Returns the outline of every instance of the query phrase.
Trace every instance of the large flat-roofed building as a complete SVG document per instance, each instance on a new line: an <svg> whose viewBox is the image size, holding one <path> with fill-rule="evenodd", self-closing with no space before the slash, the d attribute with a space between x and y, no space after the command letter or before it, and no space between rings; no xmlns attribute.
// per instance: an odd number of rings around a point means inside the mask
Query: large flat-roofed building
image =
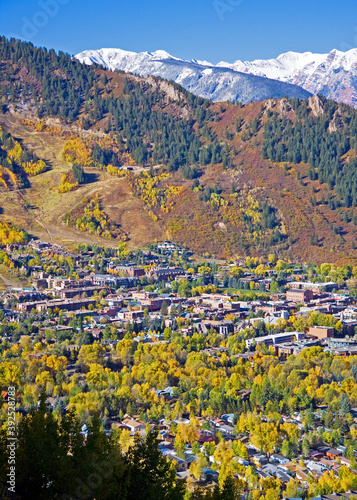
<svg viewBox="0 0 357 500"><path fill-rule="evenodd" d="M320 339L303 339L303 340L287 343L279 344L277 348L277 352L279 357L286 357L293 354L296 355L300 354L304 349L311 347L320 345Z"/></svg>
<svg viewBox="0 0 357 500"><path fill-rule="evenodd" d="M116 270L122 272L131 277L138 277L143 276L145 275L145 271L143 268L136 266L116 266Z"/></svg>
<svg viewBox="0 0 357 500"><path fill-rule="evenodd" d="M248 339L246 341L246 347L248 348L254 343L258 344L263 343L267 346L274 346L279 344L301 340L305 338L305 334L300 332L286 332L282 333Z"/></svg>
<svg viewBox="0 0 357 500"><path fill-rule="evenodd" d="M77 300L75 299L71 300L65 299L66 300L59 299L31 302L21 303L17 304L17 310L24 312L28 312L34 309L41 313L45 312L49 309L58 309L71 311L76 310L82 309L86 307L90 304L95 305L97 299L87 298L82 298Z"/></svg>
<svg viewBox="0 0 357 500"><path fill-rule="evenodd" d="M296 289L308 289L315 293L327 292L331 292L335 289L339 288L337 283L335 282L318 283L306 282L302 282L299 281L295 282L291 282L290 284L291 288Z"/></svg>
<svg viewBox="0 0 357 500"><path fill-rule="evenodd" d="M297 289L288 289L286 293L286 300L290 302L300 303L304 303L309 302L313 299L313 293L311 290L305 289L307 290Z"/></svg>
<svg viewBox="0 0 357 500"><path fill-rule="evenodd" d="M308 334L319 339L328 338L334 337L334 333L335 331L333 327L318 326L314 326L309 328Z"/></svg>
<svg viewBox="0 0 357 500"><path fill-rule="evenodd" d="M71 288L65 288L63 289L58 292L58 296L62 299L66 299L71 298L78 296L83 296L83 294L88 297L100 292L101 290L105 290L105 288L98 286L91 286L93 287Z"/></svg>
<svg viewBox="0 0 357 500"><path fill-rule="evenodd" d="M152 278L155 280L162 280L173 279L177 276L184 274L186 274L184 270L180 268L171 267L167 267L165 268L151 268L147 271L146 275L148 278Z"/></svg>
<svg viewBox="0 0 357 500"><path fill-rule="evenodd" d="M329 338L326 342L329 348L344 348L357 347L357 343L355 339L353 338Z"/></svg>

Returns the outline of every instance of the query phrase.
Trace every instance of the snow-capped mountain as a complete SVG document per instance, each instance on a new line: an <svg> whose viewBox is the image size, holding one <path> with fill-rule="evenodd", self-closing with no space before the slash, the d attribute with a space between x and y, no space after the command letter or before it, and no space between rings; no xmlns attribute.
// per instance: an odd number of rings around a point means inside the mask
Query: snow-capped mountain
<svg viewBox="0 0 357 500"><path fill-rule="evenodd" d="M344 52L333 50L327 54L322 54L289 52L282 54L275 59L257 60L251 62L238 60L232 64L224 62L214 65L206 61L191 60L187 61L175 57L164 51L135 53L117 49L85 50L76 56L82 62L89 64L96 62L111 70L119 69L128 72L136 73L142 76L154 75L176 81L192 92L215 101L232 100L239 100L243 103L268 97L294 96L303 97L309 95L293 86L298 86L312 94L319 93L335 100L357 107L357 48ZM265 81L247 79L243 75L252 75L265 79ZM281 87L278 82L291 85Z"/></svg>
<svg viewBox="0 0 357 500"><path fill-rule="evenodd" d="M220 66L215 66L206 61L191 60L187 61L174 57L165 51L147 52L138 53L125 51L118 49L102 49L100 50L88 50L78 54L75 58L86 64L98 63L111 70L121 70L145 77L150 75L159 76L165 79L175 81L191 92L203 97L217 101L237 100L244 103L272 98L278 98L286 96L304 98L309 97L310 93L295 85L276 80L244 73L228 67Z"/></svg>
<svg viewBox="0 0 357 500"><path fill-rule="evenodd" d="M309 52L302 53L290 52L282 54L275 59L263 60L256 60L252 62L243 62L239 60L232 64L221 62L216 66L226 68L245 73L278 80L300 86L309 92L314 94L319 93L335 100L357 107L357 49L352 49L346 52L342 52L335 49L326 54L316 54Z"/></svg>

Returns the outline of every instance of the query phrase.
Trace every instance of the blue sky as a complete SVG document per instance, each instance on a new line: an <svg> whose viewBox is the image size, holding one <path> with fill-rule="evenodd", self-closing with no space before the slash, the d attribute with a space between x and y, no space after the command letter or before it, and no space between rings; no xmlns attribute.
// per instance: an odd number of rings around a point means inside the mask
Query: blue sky
<svg viewBox="0 0 357 500"><path fill-rule="evenodd" d="M44 46L75 54L83 50L110 47L136 51L164 49L176 56L188 59L195 58L216 63L222 60L232 62L237 59L248 60L273 57L289 50L298 51L327 52L334 48L344 51L357 46L357 2L353 0L326 1L318 0L178 0L158 0L151 2L140 0L0 0L0 33L9 36L14 36L29 40L38 46Z"/></svg>

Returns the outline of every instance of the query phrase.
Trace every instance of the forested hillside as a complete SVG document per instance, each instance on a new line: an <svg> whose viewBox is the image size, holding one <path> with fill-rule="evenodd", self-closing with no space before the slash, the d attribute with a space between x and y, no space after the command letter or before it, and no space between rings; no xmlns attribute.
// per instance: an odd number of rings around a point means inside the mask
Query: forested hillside
<svg viewBox="0 0 357 500"><path fill-rule="evenodd" d="M301 162L309 165L308 176L310 180L318 180L320 184L327 184L329 191L335 191L345 207L357 206L356 176L357 172L356 168L357 164L355 157L344 156L350 151L356 151L357 127L357 114L349 108L321 98L321 107L318 117L309 115L308 103L304 101L292 100L291 105L298 118L294 123L285 116L279 117L276 112L271 119L266 122L264 129L263 157L276 162L288 161L297 164Z"/></svg>
<svg viewBox="0 0 357 500"><path fill-rule="evenodd" d="M82 208L85 196L98 196L98 210L103 212L102 220L110 220L118 230L112 232L114 240L120 234L134 246L140 243L130 228L145 220L147 238L167 237L189 247L198 253L221 257L243 255L266 255L272 247L278 255L303 260L309 258L319 262L335 260L343 262L356 259L356 145L357 111L316 96L307 101L296 99L271 100L246 105L227 103L212 103L189 93L178 85L153 77L145 79L119 72L105 71L97 66L84 66L66 54L35 48L30 43L0 39L0 91L3 113L0 117L3 128L28 141L28 151L34 150L46 164L48 150L54 160L45 172L39 172L38 181L29 182L29 171L21 183L25 202L43 211L45 191L60 193L62 211L46 206L42 222L55 226L67 224L66 232L87 231L108 239L109 231L92 229L98 221L83 219ZM132 215L133 198L122 204L124 192L126 198L132 193L141 208ZM31 227L36 208L23 214ZM76 180L81 168L90 181ZM5 205L4 212L11 219L14 214ZM32 165L40 160L34 157L28 164Z"/></svg>

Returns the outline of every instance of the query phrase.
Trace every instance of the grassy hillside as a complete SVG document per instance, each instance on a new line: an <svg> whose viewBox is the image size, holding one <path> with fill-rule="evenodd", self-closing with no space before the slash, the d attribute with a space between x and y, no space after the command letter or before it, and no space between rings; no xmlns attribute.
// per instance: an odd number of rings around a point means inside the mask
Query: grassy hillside
<svg viewBox="0 0 357 500"><path fill-rule="evenodd" d="M188 93L177 85L152 77L146 79L84 66L64 55L35 48L30 44L0 39L1 74L0 89L3 112L0 116L0 123L26 150L45 162L46 170L34 176L25 173L22 184L3 186L0 198L4 218L43 238L51 238L63 244L93 241L113 245L117 239L127 239L132 246L140 246L156 239L168 238L188 246L197 253L221 257L232 257L245 254L264 255L271 253L297 260L346 262L357 260L356 240L357 202L355 183L357 111L317 97L306 101L270 100L243 106L226 103L214 104ZM74 163L84 167L85 180L75 187L72 167ZM97 199L97 219L93 213L84 218L85 205ZM66 181L74 187L61 194L58 187Z"/></svg>

